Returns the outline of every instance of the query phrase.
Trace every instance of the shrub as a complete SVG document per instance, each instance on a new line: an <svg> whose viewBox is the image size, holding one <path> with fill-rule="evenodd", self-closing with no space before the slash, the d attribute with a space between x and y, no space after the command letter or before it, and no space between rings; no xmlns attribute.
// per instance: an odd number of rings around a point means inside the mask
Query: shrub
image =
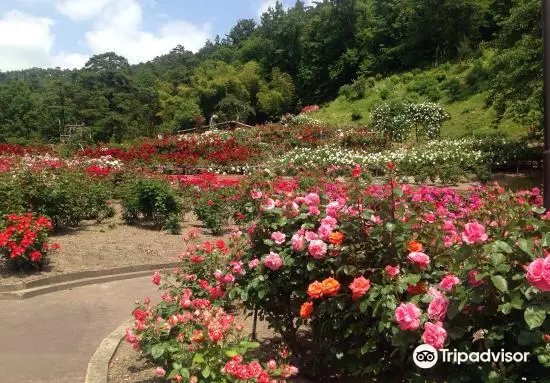
<svg viewBox="0 0 550 383"><path fill-rule="evenodd" d="M3 228L0 234L0 255L6 258L13 268L17 270L28 270L32 268L41 269L41 268L50 252L59 248L59 245L55 244L49 246L47 242L48 234L53 228L52 222L47 217L33 215L32 213L27 213L22 215L13 214L9 214L4 221L2 226Z"/></svg>
<svg viewBox="0 0 550 383"><path fill-rule="evenodd" d="M206 242L201 245L190 245L184 253L184 260L181 269L161 275L157 273L153 276L153 282L163 290L162 302L152 306L148 297L133 312L135 323L132 328L127 329L126 340L159 367L155 371L157 375L179 382L183 380L193 382L202 382L207 383L270 382L278 378L285 379L298 371L286 362L281 363L271 360L263 365L251 358L250 351L260 347L258 343L250 341L243 331L243 326L237 323L236 317L222 308L225 303L225 291L234 281L234 274L244 271L242 262L234 261L222 264L221 259L230 251L236 251L243 246L240 233L235 233L228 244L221 239L215 244ZM197 236L193 232L185 235L187 240Z"/></svg>
<svg viewBox="0 0 550 383"><path fill-rule="evenodd" d="M171 186L166 182L161 180L147 179L140 179L130 183L125 186L122 197L123 216L127 223L134 223L139 220L146 223L151 223L159 228L166 227L167 223L174 230L175 221L175 216L180 217L181 211L181 206Z"/></svg>
<svg viewBox="0 0 550 383"><path fill-rule="evenodd" d="M51 171L44 171L39 172L25 171L17 175L17 185L21 188L22 198L28 209L39 214L47 216L51 219L56 230L65 228L78 226L81 220L86 217L87 213L86 208L87 202L89 208L97 207L94 201L86 201L86 190L90 187L91 183L82 174L61 169ZM96 198L92 194L87 197Z"/></svg>
<svg viewBox="0 0 550 383"><path fill-rule="evenodd" d="M550 363L548 306L550 279L541 271L550 260L550 215L540 208L540 192L505 193L501 188L480 188L474 193L461 195L447 189L399 187L391 177L387 184L366 186L356 183L339 188L333 183L319 184L311 191L296 189L290 193L265 193L254 205L258 215L249 228L251 247L240 260L251 265L237 280L229 296L240 297L249 308L256 307L282 336L303 364L302 369L323 382L337 371L342 382L354 377L362 381L411 381L425 379L430 381L471 380L514 382L523 377L536 382L543 378ZM504 349L508 352L530 352L532 356L524 363L466 365L440 364L428 372L417 370L412 361L412 352L419 343L466 352ZM307 348L299 340L298 329L307 330L310 343Z"/></svg>

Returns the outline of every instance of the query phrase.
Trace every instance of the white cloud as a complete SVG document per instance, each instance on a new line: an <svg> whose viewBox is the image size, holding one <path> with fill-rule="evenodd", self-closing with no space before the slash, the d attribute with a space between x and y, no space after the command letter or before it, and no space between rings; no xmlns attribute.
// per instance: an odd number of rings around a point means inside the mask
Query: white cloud
<svg viewBox="0 0 550 383"><path fill-rule="evenodd" d="M275 8L275 6L277 2L277 0L263 0L259 7L257 11L258 17L261 17L263 13L267 12L269 8Z"/></svg>
<svg viewBox="0 0 550 383"><path fill-rule="evenodd" d="M24 69L34 67L49 67L76 68L83 66L83 56L78 54L73 54L61 53L57 55L52 55L52 49L54 44L55 36L52 30L54 23L52 19L33 16L16 10L12 10L3 14L0 20L0 52L2 52L2 58L0 61L0 71Z"/></svg>
<svg viewBox="0 0 550 383"><path fill-rule="evenodd" d="M55 5L57 10L62 14L67 16L75 21L89 20L100 15L103 10L112 0L59 0Z"/></svg>
<svg viewBox="0 0 550 383"><path fill-rule="evenodd" d="M92 30L86 33L86 41L91 51L95 54L113 51L127 58L130 63L137 63L149 60L159 55L167 53L179 44L183 45L188 50L195 51L199 50L211 35L210 28L207 24L200 26L195 25L186 21L172 21L165 24L155 33L143 31L143 12L141 4L135 0L119 0L110 3L105 7Z"/></svg>

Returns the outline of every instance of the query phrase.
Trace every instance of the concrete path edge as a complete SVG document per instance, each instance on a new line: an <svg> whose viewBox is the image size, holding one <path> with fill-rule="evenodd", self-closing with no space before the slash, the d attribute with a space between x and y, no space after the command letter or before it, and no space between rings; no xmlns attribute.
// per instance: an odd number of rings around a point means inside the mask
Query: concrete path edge
<svg viewBox="0 0 550 383"><path fill-rule="evenodd" d="M25 299L45 294L81 286L127 279L145 276L152 271L167 269L179 266L180 262L130 266L110 269L80 272L48 277L32 281L26 283L22 282L15 285L8 285L0 286L0 300L16 300ZM17 286L17 289L13 289L12 286Z"/></svg>
<svg viewBox="0 0 550 383"><path fill-rule="evenodd" d="M97 348L88 365L86 374L85 383L107 383L108 379L108 374L109 364L120 343L125 335L126 328L131 326L131 321L127 321L115 330L101 342L100 346Z"/></svg>

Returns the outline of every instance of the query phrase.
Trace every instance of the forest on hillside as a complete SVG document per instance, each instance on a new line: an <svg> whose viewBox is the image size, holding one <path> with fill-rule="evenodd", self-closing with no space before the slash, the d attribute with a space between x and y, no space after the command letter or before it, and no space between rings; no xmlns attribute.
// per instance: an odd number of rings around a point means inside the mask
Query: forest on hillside
<svg viewBox="0 0 550 383"><path fill-rule="evenodd" d="M145 63L130 65L126 59L113 52L93 56L80 70L42 69L38 68L0 73L0 143L58 142L60 127L70 124L83 124L92 128L94 141L115 142L189 128L203 123L216 113L219 120L236 120L251 123L279 120L284 113L297 111L306 105L325 103L335 98L342 86L363 86L367 80L446 63L473 59L483 49L494 49L488 68L489 86L486 104L495 108L499 117L507 116L526 126L538 126L542 120L542 45L539 0L324 0L307 7L300 1L286 9L280 3L263 14L260 21L242 19L224 36L208 41L200 51L193 53L178 45L168 53Z"/></svg>

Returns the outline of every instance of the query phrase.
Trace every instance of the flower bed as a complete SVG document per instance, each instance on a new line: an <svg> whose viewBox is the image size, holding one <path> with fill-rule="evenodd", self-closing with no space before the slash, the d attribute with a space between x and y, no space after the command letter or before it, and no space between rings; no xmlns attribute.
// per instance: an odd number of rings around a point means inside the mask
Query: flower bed
<svg viewBox="0 0 550 383"><path fill-rule="evenodd" d="M547 318L550 286L550 214L540 208L541 196L539 190L511 193L497 187L487 187L461 193L448 189L424 187L412 188L395 183L394 169L390 168L390 177L385 185L364 184L361 168L356 166L351 177L354 181L343 184L326 179L289 181L256 180L242 189L241 204L248 237L231 245L210 243L189 248L186 254L189 263L174 275L154 279L165 284L164 303L152 309L145 324L138 318L130 340L151 356L151 334L162 331L163 354L152 355L156 361L181 360L176 351L199 340L186 332L178 344L179 315L185 315L186 307L227 306L241 301L249 310L255 309L280 333L299 362L301 371L322 382L330 378L387 381L470 379L493 381L540 381L550 364L550 322ZM429 371L422 371L413 364L413 350L422 343L441 348L466 352L504 349L508 352L530 353L526 363L439 364ZM303 343L300 331L306 331L308 341ZM205 338L208 325L201 326Z"/></svg>

